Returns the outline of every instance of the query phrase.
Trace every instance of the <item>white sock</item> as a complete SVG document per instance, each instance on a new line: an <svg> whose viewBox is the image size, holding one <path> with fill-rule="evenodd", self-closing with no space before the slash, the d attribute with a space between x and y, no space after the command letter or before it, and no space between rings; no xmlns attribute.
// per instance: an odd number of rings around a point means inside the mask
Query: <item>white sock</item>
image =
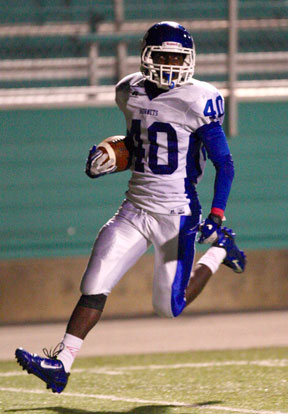
<svg viewBox="0 0 288 414"><path fill-rule="evenodd" d="M226 249L214 246L209 248L207 252L201 257L197 263L198 264L203 264L210 268L213 274L217 271L220 265L226 256Z"/></svg>
<svg viewBox="0 0 288 414"><path fill-rule="evenodd" d="M66 333L63 338L62 342L65 346L63 350L61 351L57 357L58 360L62 361L66 373L69 373L70 371L75 358L83 343L83 340L73 335Z"/></svg>

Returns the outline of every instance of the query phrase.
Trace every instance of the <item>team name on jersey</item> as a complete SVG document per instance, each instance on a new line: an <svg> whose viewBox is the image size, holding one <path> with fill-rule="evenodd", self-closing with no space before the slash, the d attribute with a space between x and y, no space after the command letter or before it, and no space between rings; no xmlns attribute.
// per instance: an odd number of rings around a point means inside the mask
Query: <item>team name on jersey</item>
<svg viewBox="0 0 288 414"><path fill-rule="evenodd" d="M145 115L159 116L158 115L158 110L153 109L141 108L139 110L140 114Z"/></svg>

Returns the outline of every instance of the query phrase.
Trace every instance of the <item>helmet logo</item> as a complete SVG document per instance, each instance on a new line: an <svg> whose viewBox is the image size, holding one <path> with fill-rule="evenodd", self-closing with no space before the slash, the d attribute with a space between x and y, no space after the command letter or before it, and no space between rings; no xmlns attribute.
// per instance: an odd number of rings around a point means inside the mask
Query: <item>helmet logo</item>
<svg viewBox="0 0 288 414"><path fill-rule="evenodd" d="M165 42L164 43L163 41L162 46L173 47L182 47L181 43L169 41Z"/></svg>

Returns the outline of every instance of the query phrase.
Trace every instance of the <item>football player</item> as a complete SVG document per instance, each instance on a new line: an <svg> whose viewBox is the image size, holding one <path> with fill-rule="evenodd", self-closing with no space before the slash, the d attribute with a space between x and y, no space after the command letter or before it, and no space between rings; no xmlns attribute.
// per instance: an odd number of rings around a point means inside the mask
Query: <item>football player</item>
<svg viewBox="0 0 288 414"><path fill-rule="evenodd" d="M153 244L155 257L153 287L153 305L156 312L163 317L175 317L181 314L184 308L195 299L222 262L239 274L245 269L245 254L235 245L235 234L229 229L221 227L234 173L233 162L222 125L224 114L224 100L218 90L210 84L194 79L195 53L194 41L186 29L175 22L162 22L152 26L144 36L141 54L141 71L130 75L121 80L116 87L116 101L127 122L127 134L125 144L131 156L129 165L132 173L125 199L114 217L103 226L96 238L89 262L81 283L81 296L70 318L64 338L53 354L45 353L45 359L20 348L16 349L16 357L21 366L44 381L52 391L60 393L66 386L73 361L86 336L100 318L108 295L122 277L149 248ZM117 154L102 150L108 145L104 142L90 149L85 171L89 177L95 178L117 171ZM211 202L211 213L201 224L201 207L197 194L196 187L203 174L207 157L215 167L214 193ZM192 270L197 232L199 243L211 243L212 245Z"/></svg>

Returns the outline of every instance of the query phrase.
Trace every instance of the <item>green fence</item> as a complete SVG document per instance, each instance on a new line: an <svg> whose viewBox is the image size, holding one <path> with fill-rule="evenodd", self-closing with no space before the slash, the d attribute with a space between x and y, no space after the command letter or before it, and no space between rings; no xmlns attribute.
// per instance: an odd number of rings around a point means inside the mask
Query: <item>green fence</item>
<svg viewBox="0 0 288 414"><path fill-rule="evenodd" d="M2 24L9 25L13 30L13 36L9 30L0 30L0 61L30 60L43 59L73 58L75 64L75 59L89 57L90 44L84 32L70 29L76 23L85 26L85 30L92 33L97 32L98 23L112 23L116 19L114 0L29 0L25 2L18 0L11 2L0 0L0 29ZM287 22L288 12L288 3L282 0L238 0L238 11L239 23L251 21L248 27L239 27L238 36L238 51L242 53L287 52L288 32ZM188 20L197 22L202 21L224 21L228 19L229 0L214 1L188 0L175 1L169 0L123 0L123 17L125 24L137 21L147 21L147 28L131 41L127 33L124 40L127 44L128 56L139 56L141 39L151 23L166 20ZM51 86L78 86L89 85L91 81L86 70L82 70L74 77L67 75L55 76L54 72L44 76L22 76L0 76L0 88L9 88ZM197 54L227 53L229 46L227 27L220 24L217 30L213 30L204 22L200 28L196 26L191 32L194 38ZM256 69L251 72L251 69L239 74L239 79L287 79L288 71L284 68L273 73ZM111 37L109 43L99 40L99 48L98 52L100 57L117 56L117 45L110 32L105 34ZM115 75L99 75L99 85L114 84L118 81ZM217 73L206 75L201 79L211 81L227 81L227 74ZM46 30L52 23L70 27L69 31L64 33ZM253 27L253 24L261 19L268 19L270 24L263 22ZM24 27L33 29L33 35L31 30L23 31ZM46 29L45 35L41 29Z"/></svg>
<svg viewBox="0 0 288 414"><path fill-rule="evenodd" d="M112 21L115 17L113 0L27 0L24 2L21 0L14 0L11 2L0 0L0 23L9 24L21 23L40 24L57 21L66 22L77 22L82 21L86 22L96 13L100 15L105 21ZM125 0L123 3L125 20L130 21L148 19L167 20L172 18L170 17L181 19L185 18L192 19L223 19L227 18L228 12L228 0L218 0L216 5L214 0L209 0L204 2L200 0L183 0L179 1L171 0ZM287 3L282 0L239 0L239 15L241 19L262 18L272 18L287 17L288 13Z"/></svg>
<svg viewBox="0 0 288 414"><path fill-rule="evenodd" d="M1 138L0 155L1 192L0 209L1 213L0 258L35 257L56 255L60 256L88 254L98 230L115 211L125 194L129 172L120 173L94 180L89 179L84 173L85 157L90 146L108 136L125 133L125 122L118 108L112 108L96 108L4 111L0 111ZM226 214L228 226L232 226L238 234L239 243L245 248L288 248L288 227L287 222L288 200L287 171L288 146L287 135L288 126L287 122L288 102L278 103L239 103L239 135L229 142L235 162L236 174ZM204 215L209 212L213 188L213 167L209 166L199 187L199 192L202 202Z"/></svg>

